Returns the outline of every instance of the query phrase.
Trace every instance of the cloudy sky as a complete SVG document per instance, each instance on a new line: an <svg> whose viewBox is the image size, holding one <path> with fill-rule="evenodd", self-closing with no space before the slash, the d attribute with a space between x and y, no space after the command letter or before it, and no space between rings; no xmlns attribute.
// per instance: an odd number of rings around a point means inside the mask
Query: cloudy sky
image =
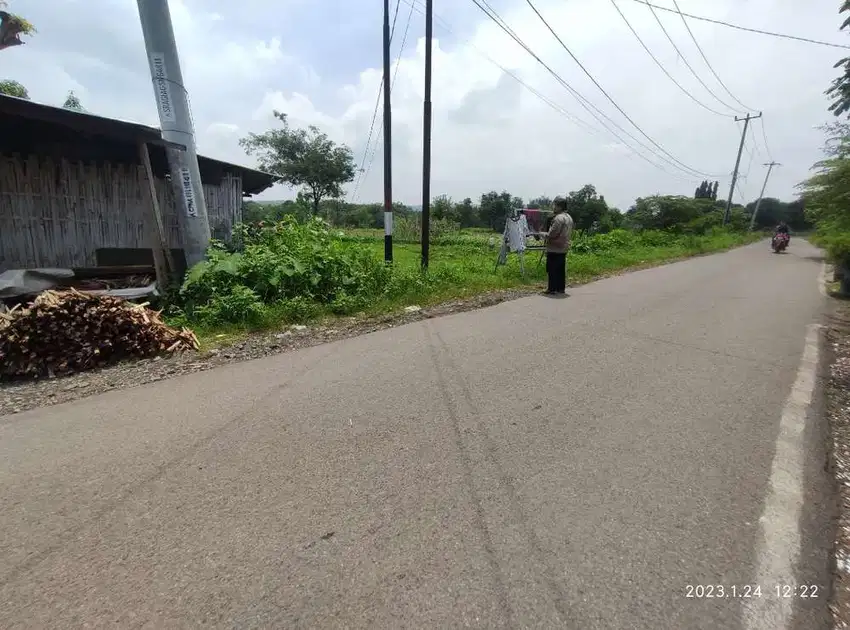
<svg viewBox="0 0 850 630"><path fill-rule="evenodd" d="M831 65L847 51L742 32L691 19L690 27L727 91L716 81L677 14L657 12L682 54L680 58L646 5L630 0L535 0L534 4L582 64L652 142L631 125L575 63L524 0L489 0L490 4L526 44L573 89L610 119L608 132L563 85L468 0L436 0L433 85L433 194L477 198L483 191L505 189L518 196L559 195L591 182L613 204L625 210L638 195L690 193L703 177L693 172L718 175L722 195L728 188L742 126L733 117L746 111L737 101L765 115L751 126L742 160L739 201L757 198L769 158L784 164L772 174L767 194L789 199L820 153L822 134L816 127L831 119L823 92L835 73ZM359 165L363 159L380 80L382 3L376 0L171 0L170 5L185 79L191 99L200 154L252 166L237 142L247 131L262 132L272 125L272 109L284 110L296 125L314 124L353 149ZM25 45L0 52L0 77L21 81L36 101L61 104L68 90L74 90L89 112L159 125L135 2L131 0L10 0L10 7L39 28ZM393 47L393 60L400 59L393 91L394 189L396 199L413 205L421 202L424 0L401 0ZM802 2L798 0L678 0L682 11L746 26L846 44L850 39L839 32L838 2ZM382 149L377 152L357 192L357 201L378 201L382 195ZM664 67L699 104L686 95L657 67L616 10L617 6ZM265 198L291 197L293 192L280 186L261 195ZM657 167L636 156L625 142L643 153ZM401 46L409 14L411 18L405 47ZM655 0L658 5L672 7L674 0ZM378 140L380 115L371 142Z"/></svg>

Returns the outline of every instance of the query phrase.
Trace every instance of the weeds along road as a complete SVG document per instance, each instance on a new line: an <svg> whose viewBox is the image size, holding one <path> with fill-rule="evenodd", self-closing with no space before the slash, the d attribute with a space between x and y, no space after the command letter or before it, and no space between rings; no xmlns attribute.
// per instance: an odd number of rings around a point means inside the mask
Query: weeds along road
<svg viewBox="0 0 850 630"><path fill-rule="evenodd" d="M573 289L568 299L529 298L256 361L0 418L0 628L48 627L431 628L455 627L615 629L826 628L831 498L825 463L825 428L817 409L818 328L824 301L817 282L822 267L817 250L796 239L786 255L772 255L767 243L614 278ZM790 583L818 587L787 596Z"/></svg>

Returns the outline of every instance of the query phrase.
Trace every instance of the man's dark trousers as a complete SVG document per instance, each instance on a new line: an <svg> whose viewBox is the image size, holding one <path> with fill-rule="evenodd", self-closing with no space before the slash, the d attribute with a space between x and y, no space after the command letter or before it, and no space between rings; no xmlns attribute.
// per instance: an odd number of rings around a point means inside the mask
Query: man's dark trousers
<svg viewBox="0 0 850 630"><path fill-rule="evenodd" d="M564 293L566 288L566 253L562 253L546 252L546 267L548 278L548 285L547 292L554 293Z"/></svg>

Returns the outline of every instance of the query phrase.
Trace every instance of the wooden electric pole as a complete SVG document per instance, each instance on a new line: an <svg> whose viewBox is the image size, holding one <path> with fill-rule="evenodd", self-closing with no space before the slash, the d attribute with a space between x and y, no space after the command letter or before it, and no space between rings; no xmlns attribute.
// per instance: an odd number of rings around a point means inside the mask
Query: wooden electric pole
<svg viewBox="0 0 850 630"><path fill-rule="evenodd" d="M384 226L385 230L384 249L385 262L391 263L393 259L393 246L392 242L393 226L392 175L391 100L390 55L390 37L389 0L384 0L383 33L383 114L384 162Z"/></svg>
<svg viewBox="0 0 850 630"><path fill-rule="evenodd" d="M777 162L772 161L763 165L768 167L768 168L761 191L753 212L749 228L751 232L754 228L754 227L758 211L763 199L764 193L773 167L782 165Z"/></svg>
<svg viewBox="0 0 850 630"><path fill-rule="evenodd" d="M421 264L423 269L427 269L429 263L430 229L430 189L431 167L431 100L432 66L433 14L433 0L426 0L425 17L426 30L425 39L425 72L424 95L423 124L423 172L422 195L422 209Z"/></svg>
<svg viewBox="0 0 850 630"><path fill-rule="evenodd" d="M739 167L747 131L750 120L759 119L762 115L761 111L756 117L748 114L743 118L735 117L736 122L743 120L745 123L742 133L733 174L723 220L723 225L727 224L730 218L733 195L738 176Z"/></svg>

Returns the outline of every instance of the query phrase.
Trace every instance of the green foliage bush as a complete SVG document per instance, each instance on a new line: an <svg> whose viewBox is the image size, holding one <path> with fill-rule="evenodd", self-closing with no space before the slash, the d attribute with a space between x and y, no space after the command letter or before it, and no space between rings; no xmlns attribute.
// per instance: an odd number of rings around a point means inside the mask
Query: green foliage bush
<svg viewBox="0 0 850 630"><path fill-rule="evenodd" d="M234 241L239 243L241 251L230 251L222 243L214 243L208 252L207 260L191 268L177 297L178 307L167 311L172 319L211 327L228 324L251 328L261 327L271 322L298 322L310 320L324 313L342 315L360 312L379 300L397 300L407 296L414 296L462 281L462 267L439 267L426 273L407 267L390 267L360 242L364 237L347 237L317 217L300 224L294 216L285 216L280 222L261 226L238 226ZM471 240L481 246L481 238ZM438 230L450 228L438 224Z"/></svg>
<svg viewBox="0 0 850 630"><path fill-rule="evenodd" d="M390 277L392 271L366 249L343 241L322 219L312 219L302 224L290 215L279 222L263 228L241 226L236 230L242 251L228 251L218 243L209 249L207 260L190 269L180 293L181 306L187 317L207 323L217 321L235 324L261 325L268 305L286 319L297 320L312 317L323 306L340 313L361 309L371 297L381 294Z"/></svg>
<svg viewBox="0 0 850 630"><path fill-rule="evenodd" d="M193 267L165 315L174 323L212 329L230 325L248 329L308 321L325 314L346 315L370 310L383 305L398 305L435 296L497 285L499 276L489 273L498 243L490 246L491 232L460 231L450 221L436 222L438 236L433 243L442 248L439 260L423 273L416 263L385 265L377 245L379 232L346 234L316 217L300 223L294 216L284 216L280 222L237 227L231 246L215 242L208 251L207 260ZM571 254L590 271L603 260L624 260L623 253L643 258L643 250L669 250L672 254L713 250L727 236L731 246L739 236L707 224L687 233L672 233L668 231L615 229L606 233L574 233Z"/></svg>
<svg viewBox="0 0 850 630"><path fill-rule="evenodd" d="M842 122L826 126L827 140L824 148L825 158L814 165L815 173L807 180L801 184L806 216L816 226L816 243L825 248L831 259L844 269L850 267L850 217L847 200L850 195L850 125ZM841 289L842 291L850 290L850 279Z"/></svg>
<svg viewBox="0 0 850 630"><path fill-rule="evenodd" d="M393 237L395 241L402 243L417 243L421 242L422 227L422 222L420 213L415 215L403 216L396 219L393 224ZM429 226L429 232L432 242L436 243L449 236L457 233L460 229L460 224L445 218L431 218Z"/></svg>

